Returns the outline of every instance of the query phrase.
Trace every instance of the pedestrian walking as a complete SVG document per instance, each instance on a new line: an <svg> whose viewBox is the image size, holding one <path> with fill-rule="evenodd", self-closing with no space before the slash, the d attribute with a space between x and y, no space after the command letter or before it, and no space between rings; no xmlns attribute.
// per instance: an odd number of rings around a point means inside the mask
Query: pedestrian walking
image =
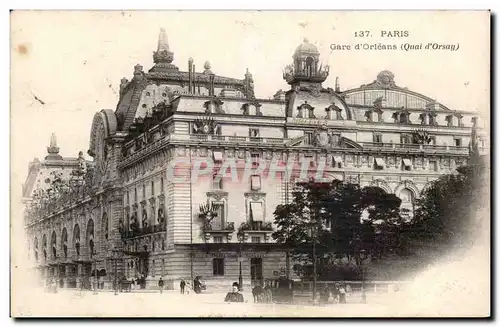
<svg viewBox="0 0 500 327"><path fill-rule="evenodd" d="M185 290L186 283L183 278L182 280L181 278L180 286L181 294L184 294Z"/></svg>
<svg viewBox="0 0 500 327"><path fill-rule="evenodd" d="M344 285L341 285L339 289L339 303L344 304L346 303L346 290Z"/></svg>
<svg viewBox="0 0 500 327"><path fill-rule="evenodd" d="M320 295L321 302L324 304L327 304L329 300L330 294L330 290L327 284L325 284L324 287L321 292Z"/></svg>
<svg viewBox="0 0 500 327"><path fill-rule="evenodd" d="M160 294L164 293L163 292L164 284L164 282L161 276L158 282L158 286L160 290Z"/></svg>

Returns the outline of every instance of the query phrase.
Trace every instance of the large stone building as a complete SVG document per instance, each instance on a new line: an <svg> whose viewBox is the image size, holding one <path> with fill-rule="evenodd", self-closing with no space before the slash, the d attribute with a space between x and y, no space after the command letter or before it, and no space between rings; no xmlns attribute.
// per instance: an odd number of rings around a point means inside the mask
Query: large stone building
<svg viewBox="0 0 500 327"><path fill-rule="evenodd" d="M245 287L282 273L286 265L284 251L271 237L274 230L273 212L277 205L290 201L294 181L286 177L308 178L321 168L323 178L347 180L365 185L375 185L400 197L411 218L415 200L429 183L441 174L449 173L467 161L472 129L479 130L480 146L485 147L486 138L477 127L482 123L473 112L452 110L428 97L397 85L391 71L381 71L373 82L348 90L341 90L336 80L334 89L322 86L329 75L329 67L320 65L320 54L315 46L306 40L296 48L291 65L285 68L283 77L290 86L289 90L276 92L273 99L259 99L254 97L254 81L248 69L242 80L215 75L207 61L202 72L197 72L191 58L186 72L173 65L174 54L162 29L154 56L154 66L146 73L141 65L135 65L132 79L121 79L119 100L115 110L105 109L95 114L91 129L89 154L94 162L76 168L77 181L70 187L61 187L54 198L34 201L29 210L26 227L29 242L41 276L59 278L63 286L74 287L82 284L97 271L106 288L117 278L146 275L149 286L156 285L160 275L170 285L177 285L181 278L189 280L201 275L209 287L237 280L241 268ZM308 160L308 175L300 175L301 164ZM206 215L212 204L216 204L217 216ZM249 174L245 167L254 168Z"/></svg>

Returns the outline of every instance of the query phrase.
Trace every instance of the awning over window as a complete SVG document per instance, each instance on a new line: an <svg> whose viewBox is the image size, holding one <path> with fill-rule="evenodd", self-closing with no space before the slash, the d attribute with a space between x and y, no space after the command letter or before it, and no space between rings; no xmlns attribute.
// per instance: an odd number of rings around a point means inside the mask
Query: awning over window
<svg viewBox="0 0 500 327"><path fill-rule="evenodd" d="M213 160L216 162L221 162L223 160L223 156L221 151L214 151L213 154Z"/></svg>
<svg viewBox="0 0 500 327"><path fill-rule="evenodd" d="M340 156L334 156L333 158L335 163L342 163L342 157Z"/></svg>
<svg viewBox="0 0 500 327"><path fill-rule="evenodd" d="M410 159L403 159L403 164L407 167L411 167L412 165L412 163Z"/></svg>
<svg viewBox="0 0 500 327"><path fill-rule="evenodd" d="M263 210L262 203L260 202L250 202L250 211L252 221L263 221Z"/></svg>
<svg viewBox="0 0 500 327"><path fill-rule="evenodd" d="M383 159L381 158L375 158L375 162L377 166L381 167L385 167L385 163Z"/></svg>
<svg viewBox="0 0 500 327"><path fill-rule="evenodd" d="M256 191L261 189L261 179L259 175L254 175L252 176L251 177L251 190Z"/></svg>

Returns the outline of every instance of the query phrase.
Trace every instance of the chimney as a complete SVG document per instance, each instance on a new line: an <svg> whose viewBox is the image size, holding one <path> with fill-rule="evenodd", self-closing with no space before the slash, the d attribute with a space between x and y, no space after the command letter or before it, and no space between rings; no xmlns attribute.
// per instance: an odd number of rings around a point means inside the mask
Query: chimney
<svg viewBox="0 0 500 327"><path fill-rule="evenodd" d="M335 88L335 92L340 92L339 79L339 77L336 77Z"/></svg>
<svg viewBox="0 0 500 327"><path fill-rule="evenodd" d="M193 93L193 77L192 72L193 74L193 59L191 58L189 58L188 63L188 71L189 69L188 78L188 93L191 94Z"/></svg>
<svg viewBox="0 0 500 327"><path fill-rule="evenodd" d="M196 94L196 79L195 66L193 63L192 68L192 72L193 88L193 93Z"/></svg>

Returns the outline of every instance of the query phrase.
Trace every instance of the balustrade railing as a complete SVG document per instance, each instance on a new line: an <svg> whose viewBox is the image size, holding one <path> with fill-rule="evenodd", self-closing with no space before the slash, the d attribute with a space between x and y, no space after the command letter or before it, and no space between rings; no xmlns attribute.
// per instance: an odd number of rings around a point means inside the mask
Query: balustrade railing
<svg viewBox="0 0 500 327"><path fill-rule="evenodd" d="M225 222L222 224L221 225L220 222L211 221L213 222L207 223L204 226L204 230L207 231L226 231L231 232L235 230L234 223L235 222Z"/></svg>
<svg viewBox="0 0 500 327"><path fill-rule="evenodd" d="M158 225L146 226L148 227L137 228L133 230L128 230L121 232L122 238L132 238L146 235L159 232L163 232L166 231L166 226L163 224L156 224Z"/></svg>
<svg viewBox="0 0 500 327"><path fill-rule="evenodd" d="M401 143L397 143L363 142L358 143L365 148L376 148L381 149L379 148L390 149L403 149L419 151L440 151L457 152L461 152L468 151L469 148L466 146L453 146L439 145L425 144Z"/></svg>
<svg viewBox="0 0 500 327"><path fill-rule="evenodd" d="M255 137L233 136L210 135L200 134L190 134L189 136L190 140L201 141L208 141L227 142L246 143L250 143L279 144L283 144L286 140L282 138L273 138Z"/></svg>

